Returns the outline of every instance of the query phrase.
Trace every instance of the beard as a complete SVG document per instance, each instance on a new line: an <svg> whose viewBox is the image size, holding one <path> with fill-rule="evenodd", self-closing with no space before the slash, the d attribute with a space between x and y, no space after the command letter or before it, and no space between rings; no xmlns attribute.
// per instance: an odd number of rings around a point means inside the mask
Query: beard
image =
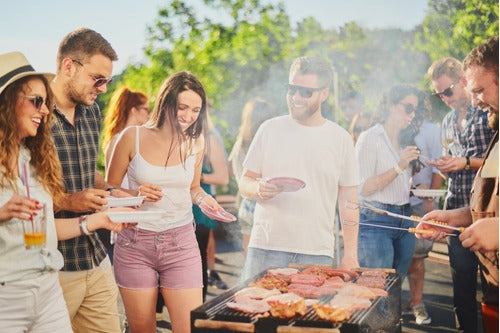
<svg viewBox="0 0 500 333"><path fill-rule="evenodd" d="M492 115L489 115L488 119L488 123L489 127L495 131L498 131L499 127L499 118L498 109L495 113L494 111L490 109L489 112Z"/></svg>
<svg viewBox="0 0 500 333"><path fill-rule="evenodd" d="M78 91L72 81L68 81L66 85L66 90L68 98L74 103L76 104L80 104L89 106L93 105L93 101L89 103L84 97L85 95Z"/></svg>

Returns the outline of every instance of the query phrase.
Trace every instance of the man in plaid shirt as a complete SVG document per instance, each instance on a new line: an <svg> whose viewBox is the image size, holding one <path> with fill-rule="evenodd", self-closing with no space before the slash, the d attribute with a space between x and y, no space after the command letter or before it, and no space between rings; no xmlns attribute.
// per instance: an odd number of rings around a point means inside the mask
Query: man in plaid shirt
<svg viewBox="0 0 500 333"><path fill-rule="evenodd" d="M112 71L113 61L117 60L117 55L109 43L99 34L93 30L81 28L74 31L66 36L60 44L57 59L57 75L51 86L55 97L54 118L52 133L62 167L67 196L63 207L56 207L56 217L60 218L80 216L80 226L81 236L60 242L58 247L64 257L64 266L59 275L60 281L72 323L74 332L120 332L120 327L117 304L118 292L107 253L97 234L87 230L85 214L102 209L107 202L106 198L112 190L114 196L122 196L119 190L109 188L101 174L95 170L99 149L99 138L101 122L101 114L96 101L98 94L106 92Z"/></svg>
<svg viewBox="0 0 500 333"><path fill-rule="evenodd" d="M487 113L471 105L471 96L467 90L461 62L453 58L445 58L435 61L427 71L435 92L434 96L439 96L452 110L443 119L441 131L441 140L445 154L437 167L440 171L449 174L448 187L448 193L445 203L445 209L455 209L469 206L470 194L475 175L482 163L489 144L493 136L493 132L488 126ZM457 322L457 331L477 332L477 315L476 284L478 265L478 260L475 254L462 246L458 237L447 237L454 292L454 306Z"/></svg>

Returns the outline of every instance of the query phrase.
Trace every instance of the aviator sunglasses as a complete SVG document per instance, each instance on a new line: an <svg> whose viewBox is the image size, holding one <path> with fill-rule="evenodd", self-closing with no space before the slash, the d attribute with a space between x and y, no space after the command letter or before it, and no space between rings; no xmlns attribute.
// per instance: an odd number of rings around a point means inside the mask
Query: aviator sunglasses
<svg viewBox="0 0 500 333"><path fill-rule="evenodd" d="M96 88L100 87L104 85L109 85L113 80L112 78L96 77L95 77L92 75L90 75L93 80L95 81L94 86ZM86 69L84 65L84 64L77 60L73 59L71 59L72 61Z"/></svg>
<svg viewBox="0 0 500 333"><path fill-rule="evenodd" d="M23 97L31 101L37 110L40 110L45 102L43 97L36 95L26 95Z"/></svg>
<svg viewBox="0 0 500 333"><path fill-rule="evenodd" d="M416 108L411 104L407 103L398 103L401 104L404 108L406 113L409 114L416 112Z"/></svg>
<svg viewBox="0 0 500 333"><path fill-rule="evenodd" d="M297 91L298 90L301 97L306 98L310 98L313 94L313 93L324 89L325 87L314 88L306 87L299 86L286 83L285 86L287 89L287 94L293 96Z"/></svg>
<svg viewBox="0 0 500 333"><path fill-rule="evenodd" d="M450 97L453 95L453 91L452 90L456 84L460 81L461 77L459 77L447 88L445 89L441 92L436 92L431 95L442 98L442 96Z"/></svg>

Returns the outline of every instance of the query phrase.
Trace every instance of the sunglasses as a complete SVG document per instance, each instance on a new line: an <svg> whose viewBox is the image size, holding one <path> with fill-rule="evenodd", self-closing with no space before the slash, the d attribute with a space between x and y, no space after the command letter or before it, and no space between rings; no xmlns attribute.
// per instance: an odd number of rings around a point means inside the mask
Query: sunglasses
<svg viewBox="0 0 500 333"><path fill-rule="evenodd" d="M295 95L296 91L298 90L301 97L306 98L310 98L313 94L315 92L323 90L325 87L314 88L306 87L299 86L290 84L284 84L287 89L287 94L291 96Z"/></svg>
<svg viewBox="0 0 500 333"><path fill-rule="evenodd" d="M31 101L37 110L40 110L45 102L43 97L36 95L26 95L23 97Z"/></svg>
<svg viewBox="0 0 500 333"><path fill-rule="evenodd" d="M96 88L100 87L104 85L109 85L113 80L112 78L96 77L92 75L89 76L95 81L94 86ZM83 68L87 70L84 65L84 64L77 60L71 59L74 62L79 65Z"/></svg>
<svg viewBox="0 0 500 333"><path fill-rule="evenodd" d="M416 112L416 107L414 107L414 105L407 103L398 103L404 107L406 113L409 114Z"/></svg>
<svg viewBox="0 0 500 333"><path fill-rule="evenodd" d="M450 97L453 95L453 91L452 90L456 84L460 81L461 77L459 77L447 88L445 89L441 92L437 92L432 94L433 96L442 98L443 96Z"/></svg>

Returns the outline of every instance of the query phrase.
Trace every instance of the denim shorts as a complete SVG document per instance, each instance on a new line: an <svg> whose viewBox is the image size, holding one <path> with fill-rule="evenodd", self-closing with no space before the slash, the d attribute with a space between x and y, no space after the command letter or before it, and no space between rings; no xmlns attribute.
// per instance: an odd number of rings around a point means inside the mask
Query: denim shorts
<svg viewBox="0 0 500 333"><path fill-rule="evenodd" d="M190 223L186 225L161 232L156 232L135 228L126 229L119 233L115 247L114 260L113 264L116 282L121 287L131 289L149 289L158 287L158 278L161 287L171 289L201 288L203 284L202 279L202 270L200 253L195 234L194 224Z"/></svg>
<svg viewBox="0 0 500 333"><path fill-rule="evenodd" d="M402 280L404 279L410 266L413 256L415 245L415 236L407 231L390 229L364 225L360 224L359 228L358 245L358 259L361 267L380 268L395 268L397 273L401 274ZM412 221L379 214L365 208L360 210L360 223L366 223L403 228L415 227ZM395 213L408 216L410 215L410 204L400 206L396 205L384 204L376 202L369 202L374 206Z"/></svg>
<svg viewBox="0 0 500 333"><path fill-rule="evenodd" d="M312 255L279 251L261 249L249 247L248 250L245 265L243 270L242 281L252 278L265 270L272 268L278 268L287 267L291 263L299 264L326 265L332 266L333 262L333 258L323 255Z"/></svg>

